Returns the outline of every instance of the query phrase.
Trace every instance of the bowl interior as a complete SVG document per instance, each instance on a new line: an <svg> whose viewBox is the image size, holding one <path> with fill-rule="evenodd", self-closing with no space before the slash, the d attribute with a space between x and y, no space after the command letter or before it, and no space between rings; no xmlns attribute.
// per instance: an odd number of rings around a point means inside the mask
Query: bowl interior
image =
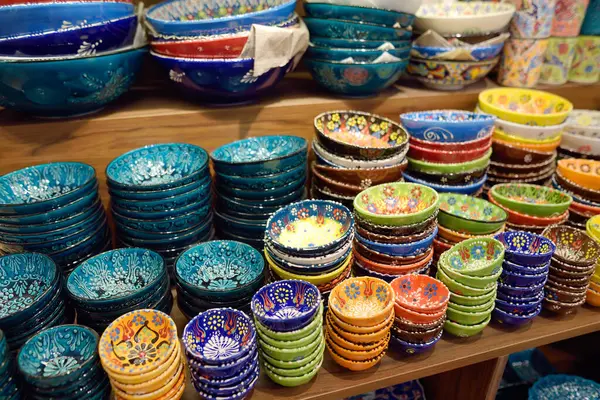
<svg viewBox="0 0 600 400"><path fill-rule="evenodd" d="M561 97L544 92L524 89L492 89L482 93L483 99L490 105L513 112L526 114L545 115L569 111L573 107L570 103Z"/></svg>
<svg viewBox="0 0 600 400"><path fill-rule="evenodd" d="M482 222L496 222L505 221L509 215L501 208L485 200L470 196L451 193L440 193L440 210L448 214L467 220Z"/></svg>
<svg viewBox="0 0 600 400"><path fill-rule="evenodd" d="M183 0L172 0L159 5L149 10L148 17L164 21L181 22L208 20L232 17L262 11L288 3L290 0L273 0L266 2L255 0L240 2L232 0L227 0L223 2L211 1Z"/></svg>
<svg viewBox="0 0 600 400"><path fill-rule="evenodd" d="M462 272L466 272L484 268L502 257L504 253L504 246L497 240L489 238L475 238L467 240L455 245L447 252L446 259L448 267Z"/></svg>
<svg viewBox="0 0 600 400"><path fill-rule="evenodd" d="M307 148L307 141L301 137L291 136L279 135L277 136L269 136L253 137L230 143L220 147L213 151L210 156L214 161L232 164L241 164L261 162L284 158L299 152Z"/></svg>
<svg viewBox="0 0 600 400"><path fill-rule="evenodd" d="M394 291L396 302L409 305L420 308L427 309L433 309L442 308L448 302L449 296L449 290L442 282L425 275L410 274L403 277L397 278L392 281L390 285Z"/></svg>
<svg viewBox="0 0 600 400"><path fill-rule="evenodd" d="M519 203L523 203L533 205L560 205L571 202L570 196L557 190L537 185L517 184L498 184L491 188L493 194L510 200Z"/></svg>
<svg viewBox="0 0 600 400"><path fill-rule="evenodd" d="M478 1L473 1L471 2L460 2L448 4L443 3L433 4L425 4L420 7L417 13L417 18L476 18L481 16L485 16L510 12L514 12L515 8L511 3L501 3Z"/></svg>
<svg viewBox="0 0 600 400"><path fill-rule="evenodd" d="M509 232L503 232L495 236L495 239L501 242L504 246L506 252L533 255L538 255L542 256L550 254L554 252L555 248L554 244L547 238L527 232L521 231L511 231Z"/></svg>
<svg viewBox="0 0 600 400"><path fill-rule="evenodd" d="M320 293L317 287L307 282L291 280L284 280L272 283L263 287L253 296L251 305L254 314L261 318L284 321L290 319L303 316L307 316L315 312L321 301Z"/></svg>
<svg viewBox="0 0 600 400"><path fill-rule="evenodd" d="M383 312L394 302L394 294L392 288L384 281L380 279L368 277L361 277L359 278L350 278L338 284L331 292L329 298L329 306L334 308L340 315L355 318L367 318Z"/></svg>
<svg viewBox="0 0 600 400"><path fill-rule="evenodd" d="M392 183L372 187L362 192L356 197L355 206L372 214L386 216L392 216L416 214L429 208L438 203L438 194L432 189L422 185L406 183Z"/></svg>
<svg viewBox="0 0 600 400"><path fill-rule="evenodd" d="M596 260L600 254L600 245L596 242L584 232L577 229L564 226L554 226L547 228L542 235L551 240L556 246L555 255L568 262L573 262L591 264Z"/></svg>

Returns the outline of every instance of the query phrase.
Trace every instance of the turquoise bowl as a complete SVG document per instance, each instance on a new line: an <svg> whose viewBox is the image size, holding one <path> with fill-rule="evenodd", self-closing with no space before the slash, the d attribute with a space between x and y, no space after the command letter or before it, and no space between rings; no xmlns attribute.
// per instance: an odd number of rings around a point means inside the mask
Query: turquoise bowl
<svg viewBox="0 0 600 400"><path fill-rule="evenodd" d="M196 181L202 176L208 173L208 156L205 150L200 147L190 144L174 143L159 144L142 147L128 152L116 158L109 163L106 169L107 183L110 189L119 189L133 191L148 191L163 190L181 186Z"/></svg>
<svg viewBox="0 0 600 400"><path fill-rule="evenodd" d="M411 27L416 16L411 14L400 12L376 8L354 6L322 3L304 3L304 8L307 15L311 17L368 23L392 27L396 26L405 27Z"/></svg>
<svg viewBox="0 0 600 400"><path fill-rule="evenodd" d="M80 240L63 248L57 252L49 253L48 254L55 262L55 263L63 268L70 266L75 262L81 262L85 259L93 255L98 254L99 250L105 247L110 240L110 230L105 219L105 222L94 231L84 238L80 236Z"/></svg>
<svg viewBox="0 0 600 400"><path fill-rule="evenodd" d="M171 218L175 218L193 212L203 213L208 205L210 210L210 205L212 201L212 196L208 194L196 202L185 206L161 211L156 210L150 211L135 211L124 209L113 203L111 206L111 210L113 211L113 215L120 217L146 221L152 221L156 222ZM121 222L119 218L115 218Z"/></svg>
<svg viewBox="0 0 600 400"><path fill-rule="evenodd" d="M377 49L385 43L390 43L397 49L411 48L412 42L410 39L402 40L379 40L349 39L321 37L311 35L310 40L311 43L317 46L324 47L351 49Z"/></svg>
<svg viewBox="0 0 600 400"><path fill-rule="evenodd" d="M203 298L219 300L227 300L244 297L252 293L263 284L264 260L260 252L246 244L233 241L221 240L208 242L191 247L180 255L176 262L175 269L175 278L178 284L191 294Z"/></svg>
<svg viewBox="0 0 600 400"><path fill-rule="evenodd" d="M271 197L271 198L255 200L242 198L216 191L218 201L222 202L226 209L248 214L259 213L271 214L276 211L282 206L299 200L305 196L305 189L304 185L280 197Z"/></svg>
<svg viewBox="0 0 600 400"><path fill-rule="evenodd" d="M152 200L163 199L189 192L203 186L211 180L207 170L206 176L199 178L199 179L183 185L167 189L159 190L137 191L139 190L124 190L116 188L109 188L109 195L128 200Z"/></svg>
<svg viewBox="0 0 600 400"><path fill-rule="evenodd" d="M261 220L252 220L237 218L228 214L217 212L215 209L215 226L219 229L243 236L253 237L258 239L263 237L267 224L267 219Z"/></svg>
<svg viewBox="0 0 600 400"><path fill-rule="evenodd" d="M223 186L257 191L258 190L268 190L277 187L288 185L301 179L305 180L307 172L306 165L303 163L298 166L286 171L267 175L252 177L245 177L228 175L220 173L216 174L215 177L216 183Z"/></svg>
<svg viewBox="0 0 600 400"><path fill-rule="evenodd" d="M383 50L363 49L341 48L337 48L314 46L310 46L307 51L307 56L316 60L322 60L341 61L350 57L356 62L373 62L384 53L387 53L400 59L404 59L408 58L410 51L410 46L396 49Z"/></svg>
<svg viewBox="0 0 600 400"><path fill-rule="evenodd" d="M209 210L206 210L203 214L198 216L198 218L194 218L194 225L187 228L175 231L165 231L161 230L157 231L148 231L129 227L116 222L116 229L119 236L123 236L131 239L135 239L151 241L166 241L170 239L195 233L199 230L203 230L204 226L208 219L209 214Z"/></svg>
<svg viewBox="0 0 600 400"><path fill-rule="evenodd" d="M357 22L351 22L333 19L325 19L308 17L303 19L309 31L311 36L345 39L356 39L390 41L406 40L410 39L412 35L412 31L408 29L395 28L372 24Z"/></svg>
<svg viewBox="0 0 600 400"><path fill-rule="evenodd" d="M284 186L275 187L265 190L254 190L242 189L225 185L219 183L215 184L215 188L220 192L234 197L238 197L250 200L262 200L283 197L292 192L298 191L300 188L304 188L306 180L306 174L296 180Z"/></svg>

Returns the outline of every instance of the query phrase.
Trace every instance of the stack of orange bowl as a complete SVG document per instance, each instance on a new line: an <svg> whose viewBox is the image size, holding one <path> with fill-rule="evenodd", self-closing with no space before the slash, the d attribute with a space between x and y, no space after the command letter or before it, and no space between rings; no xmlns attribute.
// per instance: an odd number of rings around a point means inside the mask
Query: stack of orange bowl
<svg viewBox="0 0 600 400"><path fill-rule="evenodd" d="M326 344L330 355L335 362L345 368L355 371L365 370L377 364L385 355L390 339L390 330L394 320L394 292L391 286L383 280L370 277L360 277L346 280L336 286L331 292L326 319Z"/></svg>
<svg viewBox="0 0 600 400"><path fill-rule="evenodd" d="M527 89L500 88L485 90L479 94L478 110L497 116L493 138L493 151L486 189L496 184L505 183L519 183L546 184L554 173L557 154L556 150L560 144L562 134L566 126L565 121L573 107L569 101L561 97L546 92Z"/></svg>
<svg viewBox="0 0 600 400"><path fill-rule="evenodd" d="M390 283L395 295L395 320L391 332L392 341L406 354L416 354L428 351L438 342L442 335L450 293L448 288L440 281L429 276L413 274L397 278Z"/></svg>
<svg viewBox="0 0 600 400"><path fill-rule="evenodd" d="M600 307L600 261L596 265L595 270L591 278L587 293L586 301L589 304L596 307ZM593 239L598 243L600 243L600 214L589 219L586 224L586 233Z"/></svg>

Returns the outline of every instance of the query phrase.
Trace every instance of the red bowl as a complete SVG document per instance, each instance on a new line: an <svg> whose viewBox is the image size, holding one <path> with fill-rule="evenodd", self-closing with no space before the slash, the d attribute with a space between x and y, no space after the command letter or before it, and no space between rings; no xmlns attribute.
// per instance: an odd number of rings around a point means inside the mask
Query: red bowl
<svg viewBox="0 0 600 400"><path fill-rule="evenodd" d="M409 138L409 142L412 147L413 144L419 147L428 149L432 150L451 151L474 150L483 147L487 146L491 144L492 138L492 131L489 134L481 138L471 141L454 143L450 142L435 142L423 140L412 137Z"/></svg>
<svg viewBox="0 0 600 400"><path fill-rule="evenodd" d="M216 36L212 38L166 41L155 41L151 42L152 49L156 52L160 54L177 57L192 58L222 58L227 59L239 57L249 37L249 32L243 34L224 36Z"/></svg>
<svg viewBox="0 0 600 400"><path fill-rule="evenodd" d="M491 147L491 142L484 146L471 150L434 150L418 146L411 143L408 154L407 156L414 159L419 160L436 163L448 164L455 163L460 163L472 161L482 157L488 152Z"/></svg>

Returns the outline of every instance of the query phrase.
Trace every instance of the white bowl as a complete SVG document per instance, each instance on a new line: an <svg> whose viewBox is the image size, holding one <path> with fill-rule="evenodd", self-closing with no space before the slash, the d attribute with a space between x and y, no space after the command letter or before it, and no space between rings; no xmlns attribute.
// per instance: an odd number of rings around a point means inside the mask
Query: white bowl
<svg viewBox="0 0 600 400"><path fill-rule="evenodd" d="M565 132L567 127L567 122L558 125L542 126L535 126L525 125L503 120L497 118L495 122L495 126L507 134L520 137L525 139L540 140L546 139L558 136L560 134ZM477 105L475 112L480 113L484 113Z"/></svg>
<svg viewBox="0 0 600 400"><path fill-rule="evenodd" d="M288 254L278 250L265 238L265 246L269 248L267 250L282 260L295 264L309 266L319 264L329 263L339 259L351 248L353 242L354 234L351 232L348 242L334 252L323 256L313 257L300 257L288 255Z"/></svg>
<svg viewBox="0 0 600 400"><path fill-rule="evenodd" d="M350 0L305 0L306 2L313 3L321 3L342 5L364 7L388 10L411 14L415 15L422 4L425 0Z"/></svg>
<svg viewBox="0 0 600 400"><path fill-rule="evenodd" d="M560 147L569 150L574 151L578 153L589 154L597 156L600 156L600 137L589 137L568 132L564 132L562 137Z"/></svg>
<svg viewBox="0 0 600 400"><path fill-rule="evenodd" d="M570 114L566 122L567 126L566 131L569 133L589 138L593 138L600 137L600 111L590 110L573 110Z"/></svg>
<svg viewBox="0 0 600 400"><path fill-rule="evenodd" d="M316 140L312 140L312 146L313 150L318 157L320 157L333 166L355 169L365 169L381 167L386 167L398 165L404 161L410 146L408 146L400 153L392 157L384 159L372 161L355 160L355 159L341 157L327 151Z"/></svg>
<svg viewBox="0 0 600 400"><path fill-rule="evenodd" d="M514 5L509 3L501 3L477 1L471 2L457 2L449 4L442 3L422 5L416 14L414 26L417 31L424 32L431 29L444 36L451 35L472 35L504 31L508 25L516 9Z"/></svg>

